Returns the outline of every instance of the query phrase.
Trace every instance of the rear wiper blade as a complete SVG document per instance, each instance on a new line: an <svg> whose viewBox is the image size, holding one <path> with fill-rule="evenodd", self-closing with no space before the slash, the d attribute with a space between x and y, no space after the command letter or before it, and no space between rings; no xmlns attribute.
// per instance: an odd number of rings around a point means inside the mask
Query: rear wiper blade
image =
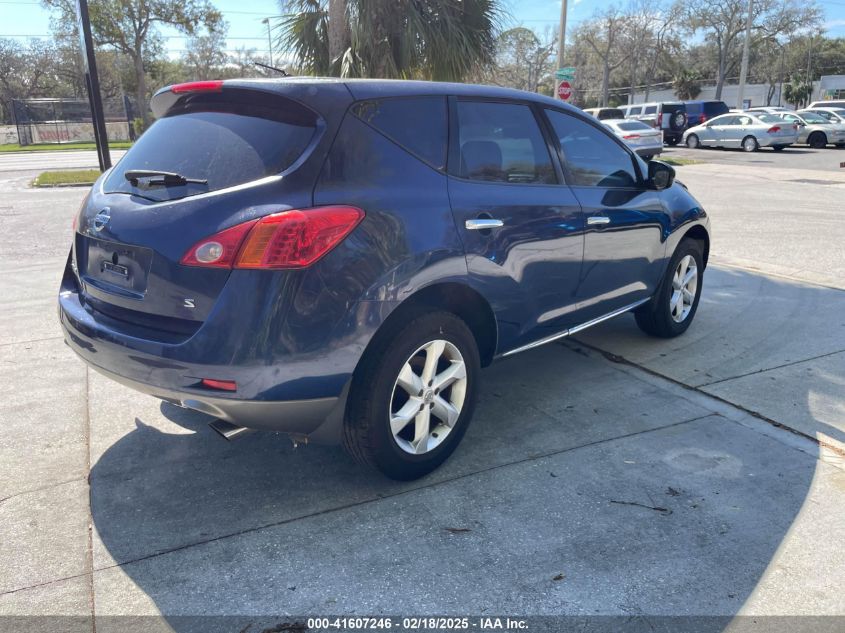
<svg viewBox="0 0 845 633"><path fill-rule="evenodd" d="M188 178L178 173L158 170L128 170L123 174L124 178L134 186L141 184L144 186L181 186L187 184L208 184L207 179L202 179Z"/></svg>

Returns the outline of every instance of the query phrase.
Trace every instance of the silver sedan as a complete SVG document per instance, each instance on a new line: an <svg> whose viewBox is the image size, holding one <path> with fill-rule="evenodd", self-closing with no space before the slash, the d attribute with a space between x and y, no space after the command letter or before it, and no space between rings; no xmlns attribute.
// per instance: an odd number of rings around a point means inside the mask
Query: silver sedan
<svg viewBox="0 0 845 633"><path fill-rule="evenodd" d="M818 114L807 111L792 113L780 113L779 116L785 120L798 125L799 134L798 143L805 144L817 149L825 148L829 144L834 144L840 147L845 146L845 125L833 122Z"/></svg>
<svg viewBox="0 0 845 633"><path fill-rule="evenodd" d="M620 139L646 161L663 152L663 135L661 129L656 129L638 120L621 119L603 120L602 123L606 126Z"/></svg>
<svg viewBox="0 0 845 633"><path fill-rule="evenodd" d="M706 147L706 146L732 148L740 148L747 152L752 152L762 147L771 147L777 152L798 141L798 130L797 125L785 121L776 115L764 113L729 113L712 119L703 124L690 128L684 133L683 141L689 148Z"/></svg>

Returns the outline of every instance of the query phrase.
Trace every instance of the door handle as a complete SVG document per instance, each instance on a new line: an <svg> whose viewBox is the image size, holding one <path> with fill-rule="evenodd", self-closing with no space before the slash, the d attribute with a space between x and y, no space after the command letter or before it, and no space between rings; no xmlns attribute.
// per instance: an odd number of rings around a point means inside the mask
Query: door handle
<svg viewBox="0 0 845 633"><path fill-rule="evenodd" d="M591 216L587 218L587 225L606 225L610 223L610 218L605 216Z"/></svg>
<svg viewBox="0 0 845 633"><path fill-rule="evenodd" d="M482 230L487 229L500 228L504 226L504 222L500 220L491 218L479 218L475 219L470 219L465 221L465 228L469 230Z"/></svg>

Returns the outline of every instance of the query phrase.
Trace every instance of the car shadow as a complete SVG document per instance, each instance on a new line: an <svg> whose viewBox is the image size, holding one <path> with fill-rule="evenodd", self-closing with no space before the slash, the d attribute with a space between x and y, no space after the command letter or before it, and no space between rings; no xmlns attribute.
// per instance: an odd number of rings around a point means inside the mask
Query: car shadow
<svg viewBox="0 0 845 633"><path fill-rule="evenodd" d="M119 386L120 412L134 423L96 458L90 476L98 602L120 612L122 590L128 605L152 603L162 620L145 619L140 630L219 631L302 630L278 627L303 624L300 616L336 613L381 614L466 613L611 614L625 618L618 625L651 615L709 615L721 617L690 622L688 630L722 632L756 588L805 503L816 468L813 459L717 416L673 392L666 391L573 344L545 346L485 369L477 415L461 447L441 469L419 482L395 483L357 465L337 447L309 446L295 449L284 436L258 432L228 444L208 428L209 417L165 403L140 417L136 396ZM724 349L723 328L746 328L733 307L742 286L755 281L721 274L718 283L706 284L700 312L688 335L653 355L670 363L669 354ZM811 404L818 394L842 394L835 377L819 376L794 406L813 419L817 412ZM632 344L630 318L601 330L609 342ZM416 563L433 586L416 593L406 585ZM396 552L382 553L381 529L395 530ZM784 340L774 322L760 341ZM97 629L126 628L126 621L104 619ZM566 582L540 566L567 566ZM648 463L636 475L626 474L637 460ZM823 305L823 291L813 288L818 295L811 305ZM547 630L562 630L561 621L553 621ZM651 630L655 622L650 616L641 628ZM760 511L737 512L743 505ZM733 324L717 316L726 311Z"/></svg>

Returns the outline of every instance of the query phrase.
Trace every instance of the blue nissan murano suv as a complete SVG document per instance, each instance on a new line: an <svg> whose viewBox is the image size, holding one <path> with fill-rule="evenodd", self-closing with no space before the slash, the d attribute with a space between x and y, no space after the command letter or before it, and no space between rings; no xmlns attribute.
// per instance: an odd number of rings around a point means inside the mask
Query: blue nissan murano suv
<svg viewBox="0 0 845 633"><path fill-rule="evenodd" d="M141 392L214 416L216 429L227 437L251 429L288 433L296 442L342 443L356 459L398 479L415 479L435 469L455 450L471 421L482 367L632 310L640 327L651 336L670 337L684 333L696 314L710 243L708 217L666 164L642 161L598 122L569 105L534 94L485 86L406 81L289 78L193 82L162 88L151 101L156 120L114 168L101 175L74 220L74 239L59 293L59 314L67 343L89 366Z"/></svg>

